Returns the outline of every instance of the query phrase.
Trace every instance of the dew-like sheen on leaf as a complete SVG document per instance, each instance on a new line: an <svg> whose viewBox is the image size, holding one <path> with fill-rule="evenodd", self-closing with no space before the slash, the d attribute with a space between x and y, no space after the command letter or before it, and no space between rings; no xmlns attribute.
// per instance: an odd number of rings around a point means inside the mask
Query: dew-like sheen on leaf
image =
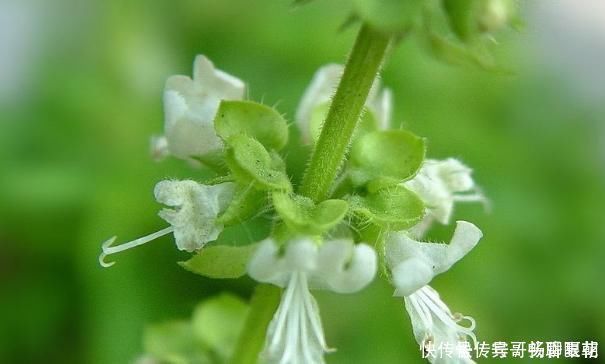
<svg viewBox="0 0 605 364"><path fill-rule="evenodd" d="M287 144L288 138L288 128L287 123L283 117L274 109L264 105L250 101L231 101L223 100L220 105L215 118L214 123L217 134L228 143L230 138L236 135L243 134L248 136L257 140L268 149L280 150Z"/></svg>
<svg viewBox="0 0 605 364"><path fill-rule="evenodd" d="M276 153L270 154L261 143L254 139L242 134L229 137L229 144L230 148L227 151L225 159L229 168L232 172L240 184L244 185L254 183L254 187L265 190L291 190L291 184L285 172L283 162Z"/></svg>
<svg viewBox="0 0 605 364"><path fill-rule="evenodd" d="M373 180L390 180L394 184L410 179L417 173L425 157L425 144L424 139L404 130L387 130L369 133L359 138L353 145L350 156L351 168L351 177L354 183L359 186Z"/></svg>
<svg viewBox="0 0 605 364"><path fill-rule="evenodd" d="M395 230L402 230L407 229L417 224L424 217L424 205L422 201L415 193L400 185L382 189L366 196L354 196L350 198L351 208L355 215L363 221L367 220L375 225Z"/></svg>
<svg viewBox="0 0 605 364"><path fill-rule="evenodd" d="M338 224L344 217L348 210L348 202L336 199L326 200L316 205L311 199L302 196L281 192L275 192L272 194L273 204L277 212L286 225L291 229L297 232L304 234L320 235Z"/></svg>

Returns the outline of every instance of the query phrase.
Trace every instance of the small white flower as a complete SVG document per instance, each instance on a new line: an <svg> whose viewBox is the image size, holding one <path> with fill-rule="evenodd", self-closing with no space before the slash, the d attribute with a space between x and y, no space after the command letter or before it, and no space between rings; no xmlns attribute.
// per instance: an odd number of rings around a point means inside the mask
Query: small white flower
<svg viewBox="0 0 605 364"><path fill-rule="evenodd" d="M456 352L460 342L471 339L473 345L466 348L472 348L477 340L473 332L475 325L473 318L457 314L453 314L440 298L436 291L428 285L435 275L442 273L446 271L475 247L482 236L482 232L473 224L463 221L458 221L452 238L449 244L430 243L420 242L410 238L409 234L404 232L392 233L388 238L386 245L386 259L392 274L393 283L396 289L394 295L404 297L405 306L411 320L415 338L423 350L426 358L433 364L453 364L474 363L470 358L469 352ZM449 356L437 351L445 344L454 350ZM463 318L471 323L468 327L458 324Z"/></svg>
<svg viewBox="0 0 605 364"><path fill-rule="evenodd" d="M326 104L330 102L335 92L344 71L344 67L339 64L327 64L319 69L314 75L310 84L305 91L297 110L296 115L296 121L302 133L303 140L308 143L311 139L311 121L314 110L318 107ZM378 122L380 130L389 128L392 110L392 92L388 89L384 89L379 93L380 83L377 77L371 90L366 102L366 106L375 116Z"/></svg>
<svg viewBox="0 0 605 364"><path fill-rule="evenodd" d="M169 77L166 83L164 93L164 106L165 114L164 137L155 137L152 141L152 155L161 157L169 153L178 158L187 159L194 157L202 157L221 150L223 146L222 142L216 134L213 123L215 115L221 100L239 100L244 97L245 85L242 81L220 70L216 69L211 61L203 55L198 55L194 62L193 78L179 75Z"/></svg>
<svg viewBox="0 0 605 364"><path fill-rule="evenodd" d="M462 315L458 313L453 314L434 289L427 285L408 296L404 296L405 307L410 317L415 338L418 343L424 351L424 355L432 364L461 364L474 363L469 351L457 351L460 342L470 341L468 348L474 348L476 341L476 337L473 331L476 323L472 317ZM438 350L448 344L452 351L449 356ZM470 325L464 326L459 323L464 320L468 321Z"/></svg>
<svg viewBox="0 0 605 364"><path fill-rule="evenodd" d="M308 287L328 289L341 293L351 293L361 289L371 282L376 273L377 258L373 249L364 244L354 245L351 241L343 240L329 241L319 246L311 239L303 238L291 241L287 244L282 256L279 248L270 237L261 243L248 265L248 273L253 279L285 288L280 304L268 328L266 342L262 357L270 363L291 364L307 364L324 363L323 354L330 351L326 343L317 304Z"/></svg>
<svg viewBox="0 0 605 364"><path fill-rule="evenodd" d="M487 202L485 198L479 191L471 175L472 171L471 169L456 159L450 158L443 160L437 160L427 159L416 176L403 184L417 194L423 201L427 208L427 216L418 229L415 235L420 236L434 219L443 224L448 224L450 220L455 202Z"/></svg>
<svg viewBox="0 0 605 364"><path fill-rule="evenodd" d="M151 234L118 246L111 246L115 240L115 236L101 245L103 251L99 257L100 264L104 267L110 267L114 262L106 263L104 260L107 255L114 254L149 242L169 233L173 233L178 249L192 252L201 248L207 243L217 239L224 227L217 222L218 215L225 211L233 196L235 187L233 183L229 182L211 186L203 185L191 180L176 181L167 180L159 182L155 187L154 192L157 201L172 208L164 208L159 212L159 216L168 222L171 226Z"/></svg>
<svg viewBox="0 0 605 364"><path fill-rule="evenodd" d="M474 248L482 236L481 230L471 223L463 221L458 221L452 238L449 244L429 243L416 241L404 232L393 233L389 235L386 246L386 256L396 290L396 295L408 296L429 283L435 275L445 272L454 264Z"/></svg>

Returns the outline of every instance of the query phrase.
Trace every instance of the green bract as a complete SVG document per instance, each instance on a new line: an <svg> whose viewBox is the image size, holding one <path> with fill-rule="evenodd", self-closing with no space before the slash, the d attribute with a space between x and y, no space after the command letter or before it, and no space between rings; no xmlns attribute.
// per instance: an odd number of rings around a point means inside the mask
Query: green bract
<svg viewBox="0 0 605 364"><path fill-rule="evenodd" d="M208 363L227 362L231 356L238 336L242 330L246 316L249 310L247 305L240 299L230 294L223 294L207 300L197 305L190 321L182 320L156 324L146 328L143 341L144 349L147 357L158 363L175 364Z"/></svg>
<svg viewBox="0 0 605 364"><path fill-rule="evenodd" d="M287 123L279 113L274 109L264 105L250 101L227 101L223 100L220 105L215 118L214 123L217 134L224 140L229 143L229 139L233 136L243 134L255 139L269 149L281 150L287 143L288 139L288 128Z"/></svg>
<svg viewBox="0 0 605 364"><path fill-rule="evenodd" d="M272 197L274 206L280 217L289 228L299 233L304 234L319 235L326 232L341 222L348 210L348 203L343 200L334 199L326 200L316 205L311 199L298 195L294 195L282 192L273 192Z"/></svg>
<svg viewBox="0 0 605 364"><path fill-rule="evenodd" d="M354 143L350 153L351 179L355 185L361 186L373 180L371 189L376 189L383 186L396 184L409 179L413 177L420 167L425 156L425 144L424 139L404 130L385 130L372 132L362 136Z"/></svg>
<svg viewBox="0 0 605 364"><path fill-rule="evenodd" d="M179 265L194 273L211 278L224 279L229 279L238 278L244 275L246 271L246 265L250 257L256 248L258 244L249 244L251 245L238 246L216 245L206 247L186 262L179 262Z"/></svg>
<svg viewBox="0 0 605 364"><path fill-rule="evenodd" d="M381 31L388 32L405 32L412 28L416 20L420 15L424 4L426 0L354 0L356 14L365 22Z"/></svg>
<svg viewBox="0 0 605 364"><path fill-rule="evenodd" d="M477 0L443 0L443 6L447 14L450 25L454 33L463 41L469 41L478 31L478 24L476 20L477 10L479 5Z"/></svg>
<svg viewBox="0 0 605 364"><path fill-rule="evenodd" d="M195 336L199 338L209 346L213 351L216 354L226 362L232 355L235 344L242 329L248 312L248 306L238 297L228 294L223 294L206 301L197 306L194 312L192 320L192 325Z"/></svg>
<svg viewBox="0 0 605 364"><path fill-rule="evenodd" d="M420 198L414 193L400 185L382 189L364 196L354 196L350 197L351 210L363 223L368 222L381 227L393 230L403 230L411 227L420 222L424 215L424 205Z"/></svg>
<svg viewBox="0 0 605 364"><path fill-rule="evenodd" d="M265 191L255 189L252 185L244 186L239 185L233 198L226 210L216 221L226 226L236 225L253 217L267 205L267 195Z"/></svg>
<svg viewBox="0 0 605 364"><path fill-rule="evenodd" d="M260 142L248 136L241 134L231 136L228 140L230 148L228 148L225 159L229 168L237 180L244 185L253 183L254 187L263 190L291 190L291 184L286 174L283 162L277 153L269 153Z"/></svg>
<svg viewBox="0 0 605 364"><path fill-rule="evenodd" d="M183 320L184 321L174 321L151 325L145 329L143 340L143 347L146 355L162 363L171 364L200 363L210 363L211 359L208 348L199 338L195 337L191 323Z"/></svg>

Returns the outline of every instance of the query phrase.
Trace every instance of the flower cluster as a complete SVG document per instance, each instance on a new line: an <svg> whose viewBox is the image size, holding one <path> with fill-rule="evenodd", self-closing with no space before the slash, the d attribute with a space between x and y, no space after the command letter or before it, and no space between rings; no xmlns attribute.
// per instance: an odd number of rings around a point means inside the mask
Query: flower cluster
<svg viewBox="0 0 605 364"><path fill-rule="evenodd" d="M412 323L415 338L421 346L475 339L473 318L452 313L429 284L436 275L443 273L475 247L483 233L470 222L458 221L449 244L422 242L423 236L433 222L449 224L456 201L485 201L471 176L471 169L456 159L435 160L425 159L426 148L424 140L408 131L389 129L393 94L375 81L351 145L350 154L328 199L316 201L296 192L296 181L291 180L279 151L288 143L288 125L282 115L270 107L243 99L245 86L242 81L218 69L203 55L195 59L193 77L173 76L167 80L164 95L165 123L164 136L152 138L152 152L155 157L171 156L211 168L218 174L206 182L167 180L158 183L154 190L156 200L167 207L158 213L170 226L152 234L118 246L112 246L115 237L102 244L101 265L107 266L106 257L172 233L178 249L196 254L185 265L190 271L213 277L232 278L247 274L256 281L274 285L283 289L279 306L268 327L262 358L269 363L324 363L324 354L330 352L323 330L318 305L309 290L319 289L341 294L355 293L370 284L380 268L395 288L395 296L403 298ZM305 143L316 144L333 93L343 72L343 66L331 64L319 69L303 96L296 114L296 121ZM242 243L228 249L219 242L223 229L265 214L273 224L271 235L259 243ZM468 326L460 325L461 320L471 322ZM247 267L241 271L231 267Z"/></svg>

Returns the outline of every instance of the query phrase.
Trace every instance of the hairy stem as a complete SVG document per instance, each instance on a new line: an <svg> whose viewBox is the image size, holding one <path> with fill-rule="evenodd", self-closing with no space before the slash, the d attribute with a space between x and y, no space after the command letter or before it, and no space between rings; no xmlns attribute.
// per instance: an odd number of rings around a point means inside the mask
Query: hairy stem
<svg viewBox="0 0 605 364"><path fill-rule="evenodd" d="M363 25L360 30L334 97L301 186L300 193L318 202L327 198L333 183L345 158L346 152L370 90L382 63L383 58L389 42L388 36ZM264 343L266 330L280 302L280 290L273 286L262 284L257 287L251 301L251 308L242 333L238 341L231 364L256 364Z"/></svg>
<svg viewBox="0 0 605 364"><path fill-rule="evenodd" d="M250 311L245 323L244 328L238 340L233 357L230 362L232 364L256 364L258 360L258 356L264 344L267 328L280 302L280 289L275 286L266 284L261 284L256 287L250 303Z"/></svg>
<svg viewBox="0 0 605 364"><path fill-rule="evenodd" d="M380 68L386 50L389 43L389 37L383 33L374 30L364 24L360 30L353 49L348 60L341 80L334 96L319 138L304 176L300 190L301 194L319 202L327 198L333 183L345 158L348 147L370 90Z"/></svg>

